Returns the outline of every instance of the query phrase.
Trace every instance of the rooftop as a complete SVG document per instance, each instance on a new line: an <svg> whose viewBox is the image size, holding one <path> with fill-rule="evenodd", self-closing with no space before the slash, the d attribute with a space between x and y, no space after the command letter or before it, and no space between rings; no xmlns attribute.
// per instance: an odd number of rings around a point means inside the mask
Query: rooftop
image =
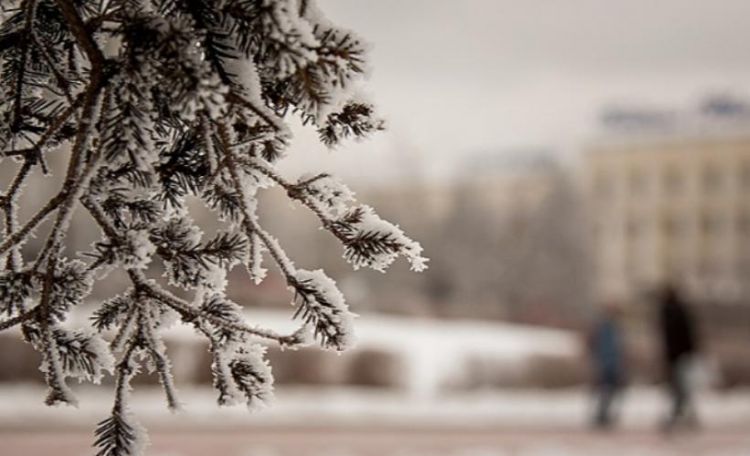
<svg viewBox="0 0 750 456"><path fill-rule="evenodd" d="M603 110L599 118L601 129L594 141L607 143L620 142L642 142L706 139L730 139L750 136L750 100L724 94L717 94L706 97L691 109L682 110L653 107L635 107L611 106Z"/></svg>

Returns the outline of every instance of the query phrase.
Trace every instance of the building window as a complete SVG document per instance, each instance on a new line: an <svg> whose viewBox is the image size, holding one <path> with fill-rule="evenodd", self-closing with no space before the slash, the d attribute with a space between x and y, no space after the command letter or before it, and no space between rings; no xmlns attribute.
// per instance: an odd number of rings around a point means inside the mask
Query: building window
<svg viewBox="0 0 750 456"><path fill-rule="evenodd" d="M722 176L720 171L717 166L713 165L706 165L703 170L703 187L706 192L714 192L720 188L722 183Z"/></svg>
<svg viewBox="0 0 750 456"><path fill-rule="evenodd" d="M625 269L625 273L629 281L633 282L637 282L640 277L639 264L636 257L632 255L630 255L626 258L624 267Z"/></svg>
<svg viewBox="0 0 750 456"><path fill-rule="evenodd" d="M746 212L744 212L739 214L736 220L736 231L739 236L745 237L750 236L750 215Z"/></svg>
<svg viewBox="0 0 750 456"><path fill-rule="evenodd" d="M631 168L629 175L629 190L631 194L636 195L644 195L647 191L647 184L646 177L644 174L643 169L639 168Z"/></svg>
<svg viewBox="0 0 750 456"><path fill-rule="evenodd" d="M594 191L597 198L605 200L610 199L613 193L614 186L612 180L609 176L604 173L597 173L597 174L594 180Z"/></svg>
<svg viewBox="0 0 750 456"><path fill-rule="evenodd" d="M704 213L701 217L700 224L701 232L706 236L713 236L718 235L722 227L722 221L719 217L714 214L708 213Z"/></svg>
<svg viewBox="0 0 750 456"><path fill-rule="evenodd" d="M603 222L598 221L593 224L592 229L592 235L596 243L602 244L605 240L605 226Z"/></svg>
<svg viewBox="0 0 750 456"><path fill-rule="evenodd" d="M664 257L663 264L665 271L668 275L680 275L684 269L684 265L681 260L679 256L673 253Z"/></svg>
<svg viewBox="0 0 750 456"><path fill-rule="evenodd" d="M663 179L663 186L667 194L676 194L680 193L683 189L684 182L683 180L683 176L679 169L673 166L670 166L664 170Z"/></svg>
<svg viewBox="0 0 750 456"><path fill-rule="evenodd" d="M718 263L715 257L709 252L704 252L698 263L698 273L705 278L709 278L716 275L718 268Z"/></svg>
<svg viewBox="0 0 750 456"><path fill-rule="evenodd" d="M680 217L673 215L665 215L662 220L662 230L664 235L668 237L679 237L683 233L684 229L684 225L682 220Z"/></svg>
<svg viewBox="0 0 750 456"><path fill-rule="evenodd" d="M634 217L629 217L625 225L625 230L627 238L631 241L635 241L641 234L642 230L640 222Z"/></svg>

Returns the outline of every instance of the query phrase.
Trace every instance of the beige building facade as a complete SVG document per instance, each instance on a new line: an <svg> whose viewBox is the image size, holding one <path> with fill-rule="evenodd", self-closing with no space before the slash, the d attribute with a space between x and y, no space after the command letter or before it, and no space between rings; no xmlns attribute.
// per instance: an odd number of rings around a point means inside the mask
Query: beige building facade
<svg viewBox="0 0 750 456"><path fill-rule="evenodd" d="M585 155L586 189L591 226L596 288L599 294L636 299L643 293L666 281L676 282L697 299L710 302L735 302L750 297L750 130L747 134L657 135L615 140L603 140L591 145Z"/></svg>

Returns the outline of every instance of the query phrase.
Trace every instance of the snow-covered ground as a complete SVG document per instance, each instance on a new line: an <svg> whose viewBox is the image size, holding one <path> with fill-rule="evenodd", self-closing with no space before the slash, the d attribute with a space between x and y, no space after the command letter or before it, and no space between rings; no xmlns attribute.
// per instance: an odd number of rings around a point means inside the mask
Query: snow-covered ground
<svg viewBox="0 0 750 456"><path fill-rule="evenodd" d="M249 429L210 433L202 432L153 432L147 452L149 456L439 456L748 456L750 446L750 437L743 434L721 434L704 432L677 436L623 432L604 434L583 431L569 432L500 432L492 430L477 432L450 432L443 429L429 429L407 432L389 430L323 429L275 429ZM57 433L15 434L0 433L4 456L76 456L91 455L92 433Z"/></svg>
<svg viewBox="0 0 750 456"><path fill-rule="evenodd" d="M360 348L393 352L404 358L405 390L334 388L277 389L275 403L268 409L250 415L244 407L218 408L212 389L177 385L185 408L175 415L167 411L162 392L158 388L137 385L132 408L153 437L152 456L226 455L231 456L362 456L366 455L423 456L450 456L631 455L656 456L673 455L750 456L750 390L725 393L701 392L698 403L703 432L667 440L656 431L667 404L662 390L635 387L626 393L618 432L603 434L589 432L588 423L591 401L586 389L558 390L490 390L450 393L440 388L465 370L466 359L481 357L502 362L507 369L521 368L533 355L575 356L582 347L573 333L492 322L419 320L367 315L356 323ZM41 386L0 384L0 453L4 456L75 456L88 454L94 424L107 416L112 400L111 386L73 385L81 401L77 409L43 406L44 390ZM196 360L192 330L184 326L171 329L167 339L186 342L173 361L176 366ZM283 331L292 330L294 325L283 312L248 312L249 321Z"/></svg>
<svg viewBox="0 0 750 456"><path fill-rule="evenodd" d="M447 320L413 317L403 317L378 314L365 314L355 320L355 350L372 350L393 355L398 359L401 370L398 381L411 395L427 398L436 396L444 386L471 383L469 363L477 363L500 367L507 373L521 373L533 357L574 358L581 353L581 343L576 334L570 331L484 320ZM174 372L195 371L200 358L195 350L206 350L196 345L205 341L190 325L176 324L164 332L165 341L179 342L180 349L170 351ZM292 333L300 323L291 319L294 310L290 307L288 311L248 310L244 314L249 324L269 328L281 333ZM92 308L76 310L65 324L72 328L88 327ZM12 337L21 337L15 329L8 332Z"/></svg>
<svg viewBox="0 0 750 456"><path fill-rule="evenodd" d="M313 423L320 426L356 425L361 426L439 426L456 428L501 427L536 429L578 429L586 426L591 401L583 389L554 392L535 390L488 391L468 394L446 394L427 399L387 391L360 389L279 389L272 407L251 414L242 406L220 408L215 404L216 393L208 388L179 390L185 407L175 415L167 411L161 391L152 387L138 387L133 398L133 409L140 419L149 426L172 428L181 427L208 429L249 426L305 426ZM49 408L43 405L44 389L20 385L0 388L0 429L17 428L47 429L64 428L88 428L106 415L111 403L111 392L108 388L92 389L88 387L78 391L80 403L78 408ZM698 407L704 429L741 429L750 431L750 390L722 394L705 392L699 396ZM622 428L639 431L655 429L667 405L663 392L653 389L635 389L627 392L623 402L621 417Z"/></svg>
<svg viewBox="0 0 750 456"><path fill-rule="evenodd" d="M355 325L356 349L372 349L397 355L401 361L403 382L410 394L422 397L431 397L436 395L442 386L466 380L468 361L488 361L502 366L509 371L523 369L526 362L534 356L565 357L575 357L581 350L580 342L574 332L493 321L467 320L444 320L402 317L374 314L367 314L357 319ZM291 311L248 311L245 316L248 322L278 331L290 333L295 330L298 322L291 320ZM185 325L177 325L168 330L165 338L174 340L178 339L188 343L201 340L195 336L193 329ZM176 369L182 362L191 363L191 351L183 352L186 359L173 359Z"/></svg>
<svg viewBox="0 0 750 456"><path fill-rule="evenodd" d="M153 444L150 456L323 456L552 456L630 455L635 456L733 456L750 455L750 391L725 394L702 394L699 405L703 424L700 431L665 437L656 431L665 403L660 391L639 389L629 392L624 405L622 426L611 433L593 433L587 427L588 400L584 391L502 391L440 396L431 399L369 390L280 390L272 408L251 415L242 407L219 409L214 402L214 393L206 389L181 391L183 400L187 403L183 411L175 415L167 412L159 390L141 388L135 393L133 409L149 430ZM0 388L0 453L4 456L75 456L90 454L93 425L107 414L111 399L108 390L79 390L81 400L79 409L49 408L42 405L43 389L25 386Z"/></svg>

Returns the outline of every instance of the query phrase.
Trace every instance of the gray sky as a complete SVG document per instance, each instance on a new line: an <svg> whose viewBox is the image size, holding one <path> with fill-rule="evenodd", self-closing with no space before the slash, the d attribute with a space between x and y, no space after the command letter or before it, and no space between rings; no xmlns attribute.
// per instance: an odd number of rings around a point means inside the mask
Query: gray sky
<svg viewBox="0 0 750 456"><path fill-rule="evenodd" d="M316 145L314 133L298 131L288 169L297 170L309 164L366 180L384 171L390 174L410 176L418 169L429 175L443 172L479 152L498 152L527 147L550 147L566 157L574 157L582 141L596 132L596 118L603 106L614 103L689 109L706 93L729 92L744 96L750 95L750 1L746 0L374 0L319 0L319 6L333 22L356 31L374 46L371 56L372 75L365 88L389 122L389 131L363 143L349 143L331 153Z"/></svg>

